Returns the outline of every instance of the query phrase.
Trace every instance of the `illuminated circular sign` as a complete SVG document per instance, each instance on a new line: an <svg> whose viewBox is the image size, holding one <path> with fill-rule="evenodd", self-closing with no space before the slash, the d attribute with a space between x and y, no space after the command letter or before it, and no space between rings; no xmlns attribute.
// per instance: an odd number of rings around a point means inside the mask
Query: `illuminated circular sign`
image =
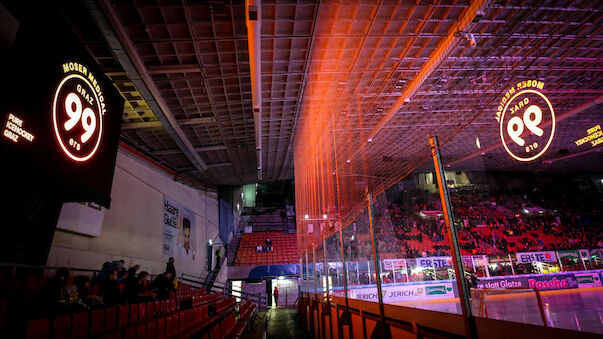
<svg viewBox="0 0 603 339"><path fill-rule="evenodd" d="M69 74L64 77L56 89L52 109L55 136L59 144L66 155L77 162L84 162L92 158L98 150L103 130L103 114L104 99L98 85L94 87L89 78L83 77L88 73L87 69L75 63L77 72L79 66L80 74ZM91 79L96 82L92 75Z"/></svg>
<svg viewBox="0 0 603 339"><path fill-rule="evenodd" d="M537 84L535 80L532 88L524 82L517 85L517 91L513 87L501 101L497 118L500 126L500 135L504 148L515 160L526 162L534 160L544 154L552 142L555 131L555 114L552 106L547 97L538 90Z"/></svg>

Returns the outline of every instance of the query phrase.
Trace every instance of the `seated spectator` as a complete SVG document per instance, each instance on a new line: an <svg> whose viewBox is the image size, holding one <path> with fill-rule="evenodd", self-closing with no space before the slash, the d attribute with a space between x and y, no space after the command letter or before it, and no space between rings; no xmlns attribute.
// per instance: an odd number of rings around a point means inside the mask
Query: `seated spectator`
<svg viewBox="0 0 603 339"><path fill-rule="evenodd" d="M69 271L66 267L61 267L56 272L54 277L47 284L43 291L43 297L46 305L46 309L50 314L55 313L68 313L77 309L77 304L79 304L79 300L77 288L75 284L74 285Z"/></svg>
<svg viewBox="0 0 603 339"><path fill-rule="evenodd" d="M263 252L262 247L261 245L257 245L256 250L256 252Z"/></svg>
<svg viewBox="0 0 603 339"><path fill-rule="evenodd" d="M149 301L155 299L155 294L148 290L148 282L149 274L145 271L141 271L136 278L130 278L126 285L125 292L126 300L130 303L136 303Z"/></svg>
<svg viewBox="0 0 603 339"><path fill-rule="evenodd" d="M150 290L154 292L158 300L168 299L170 291L175 290L174 285L171 278L171 273L165 271L165 273L158 275L151 284Z"/></svg>
<svg viewBox="0 0 603 339"><path fill-rule="evenodd" d="M117 276L118 274L116 269L112 269L107 272L107 278L99 283L99 293L102 298L104 305L108 307L115 305L121 302L121 292L119 288L119 284L117 280Z"/></svg>

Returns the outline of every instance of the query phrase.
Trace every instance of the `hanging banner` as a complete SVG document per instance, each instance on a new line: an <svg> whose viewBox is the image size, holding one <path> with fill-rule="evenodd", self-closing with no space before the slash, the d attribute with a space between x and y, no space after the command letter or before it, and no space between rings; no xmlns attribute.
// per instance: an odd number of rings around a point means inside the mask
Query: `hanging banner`
<svg viewBox="0 0 603 339"><path fill-rule="evenodd" d="M516 253L517 263L523 263L525 264L535 262L557 262L557 258L554 251L544 251L540 252L520 252Z"/></svg>
<svg viewBox="0 0 603 339"><path fill-rule="evenodd" d="M190 210L184 207L172 199L164 195L163 220L163 255L184 258L195 259L195 239L194 235L195 223L195 214Z"/></svg>

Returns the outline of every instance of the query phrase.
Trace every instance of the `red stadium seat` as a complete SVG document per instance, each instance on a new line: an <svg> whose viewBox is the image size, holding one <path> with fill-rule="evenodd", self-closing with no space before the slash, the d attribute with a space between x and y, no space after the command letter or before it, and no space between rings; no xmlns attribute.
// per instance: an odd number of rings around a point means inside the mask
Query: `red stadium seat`
<svg viewBox="0 0 603 339"><path fill-rule="evenodd" d="M118 307L118 328L123 328L127 326L129 321L128 313L129 307L128 305L121 305L119 306Z"/></svg>
<svg viewBox="0 0 603 339"><path fill-rule="evenodd" d="M165 339L166 337L166 320L165 318L161 318L156 321L157 325L157 339Z"/></svg>
<svg viewBox="0 0 603 339"><path fill-rule="evenodd" d="M71 339L84 339L88 337L88 329L89 319L88 312L80 312L73 315L73 319L71 335Z"/></svg>
<svg viewBox="0 0 603 339"><path fill-rule="evenodd" d="M55 318L53 324L52 335L52 339L69 339L71 335L71 319L69 315L60 316Z"/></svg>
<svg viewBox="0 0 603 339"><path fill-rule="evenodd" d="M93 336L97 336L103 333L104 329L105 321L104 323L105 314L105 310L101 309L99 310L93 310L92 313L91 318L90 335Z"/></svg>
<svg viewBox="0 0 603 339"><path fill-rule="evenodd" d="M136 338L139 339L144 339L148 338L147 335L147 329L146 324L142 323L136 327Z"/></svg>
<svg viewBox="0 0 603 339"><path fill-rule="evenodd" d="M138 317L139 321L143 321L147 319L147 303L140 303L138 304L139 310Z"/></svg>
<svg viewBox="0 0 603 339"><path fill-rule="evenodd" d="M157 322L153 320L147 323L147 327L146 332L147 336L145 337L148 339L156 339L158 338L157 333Z"/></svg>
<svg viewBox="0 0 603 339"><path fill-rule="evenodd" d="M49 319L41 319L39 320L33 320L29 321L27 328L26 339L34 339L49 338Z"/></svg>
<svg viewBox="0 0 603 339"><path fill-rule="evenodd" d="M122 332L120 331L115 332L109 333L103 336L102 339L122 339Z"/></svg>
<svg viewBox="0 0 603 339"><path fill-rule="evenodd" d="M175 320L173 316L168 316L166 319L166 339L171 339L175 337L176 331L176 325Z"/></svg>
<svg viewBox="0 0 603 339"><path fill-rule="evenodd" d="M123 339L137 339L137 337L136 332L137 328L133 326L126 329L123 334Z"/></svg>
<svg viewBox="0 0 603 339"><path fill-rule="evenodd" d="M150 319L154 318L155 308L155 302L153 301L146 303L146 319Z"/></svg>
<svg viewBox="0 0 603 339"><path fill-rule="evenodd" d="M114 307L110 307L105 310L105 318L104 327L105 331L112 331L116 329L117 325L117 307L113 306Z"/></svg>
<svg viewBox="0 0 603 339"><path fill-rule="evenodd" d="M131 304L130 307L129 320L129 324L134 324L138 322L140 309L139 306L139 304Z"/></svg>

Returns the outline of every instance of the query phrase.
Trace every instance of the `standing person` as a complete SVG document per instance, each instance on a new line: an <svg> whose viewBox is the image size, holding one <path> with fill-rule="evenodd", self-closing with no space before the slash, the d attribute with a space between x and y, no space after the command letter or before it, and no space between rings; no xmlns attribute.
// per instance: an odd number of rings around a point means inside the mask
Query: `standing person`
<svg viewBox="0 0 603 339"><path fill-rule="evenodd" d="M278 301L279 293L278 288L279 287L275 286L273 294L275 302L275 304L278 308Z"/></svg>
<svg viewBox="0 0 603 339"><path fill-rule="evenodd" d="M173 280L176 276L176 272L174 264L174 258L172 257L170 257L166 265L166 272L171 273L171 280Z"/></svg>
<svg viewBox="0 0 603 339"><path fill-rule="evenodd" d="M221 247L218 247L216 250L215 254L216 256L216 263L215 270L218 271L220 267L221 253Z"/></svg>

